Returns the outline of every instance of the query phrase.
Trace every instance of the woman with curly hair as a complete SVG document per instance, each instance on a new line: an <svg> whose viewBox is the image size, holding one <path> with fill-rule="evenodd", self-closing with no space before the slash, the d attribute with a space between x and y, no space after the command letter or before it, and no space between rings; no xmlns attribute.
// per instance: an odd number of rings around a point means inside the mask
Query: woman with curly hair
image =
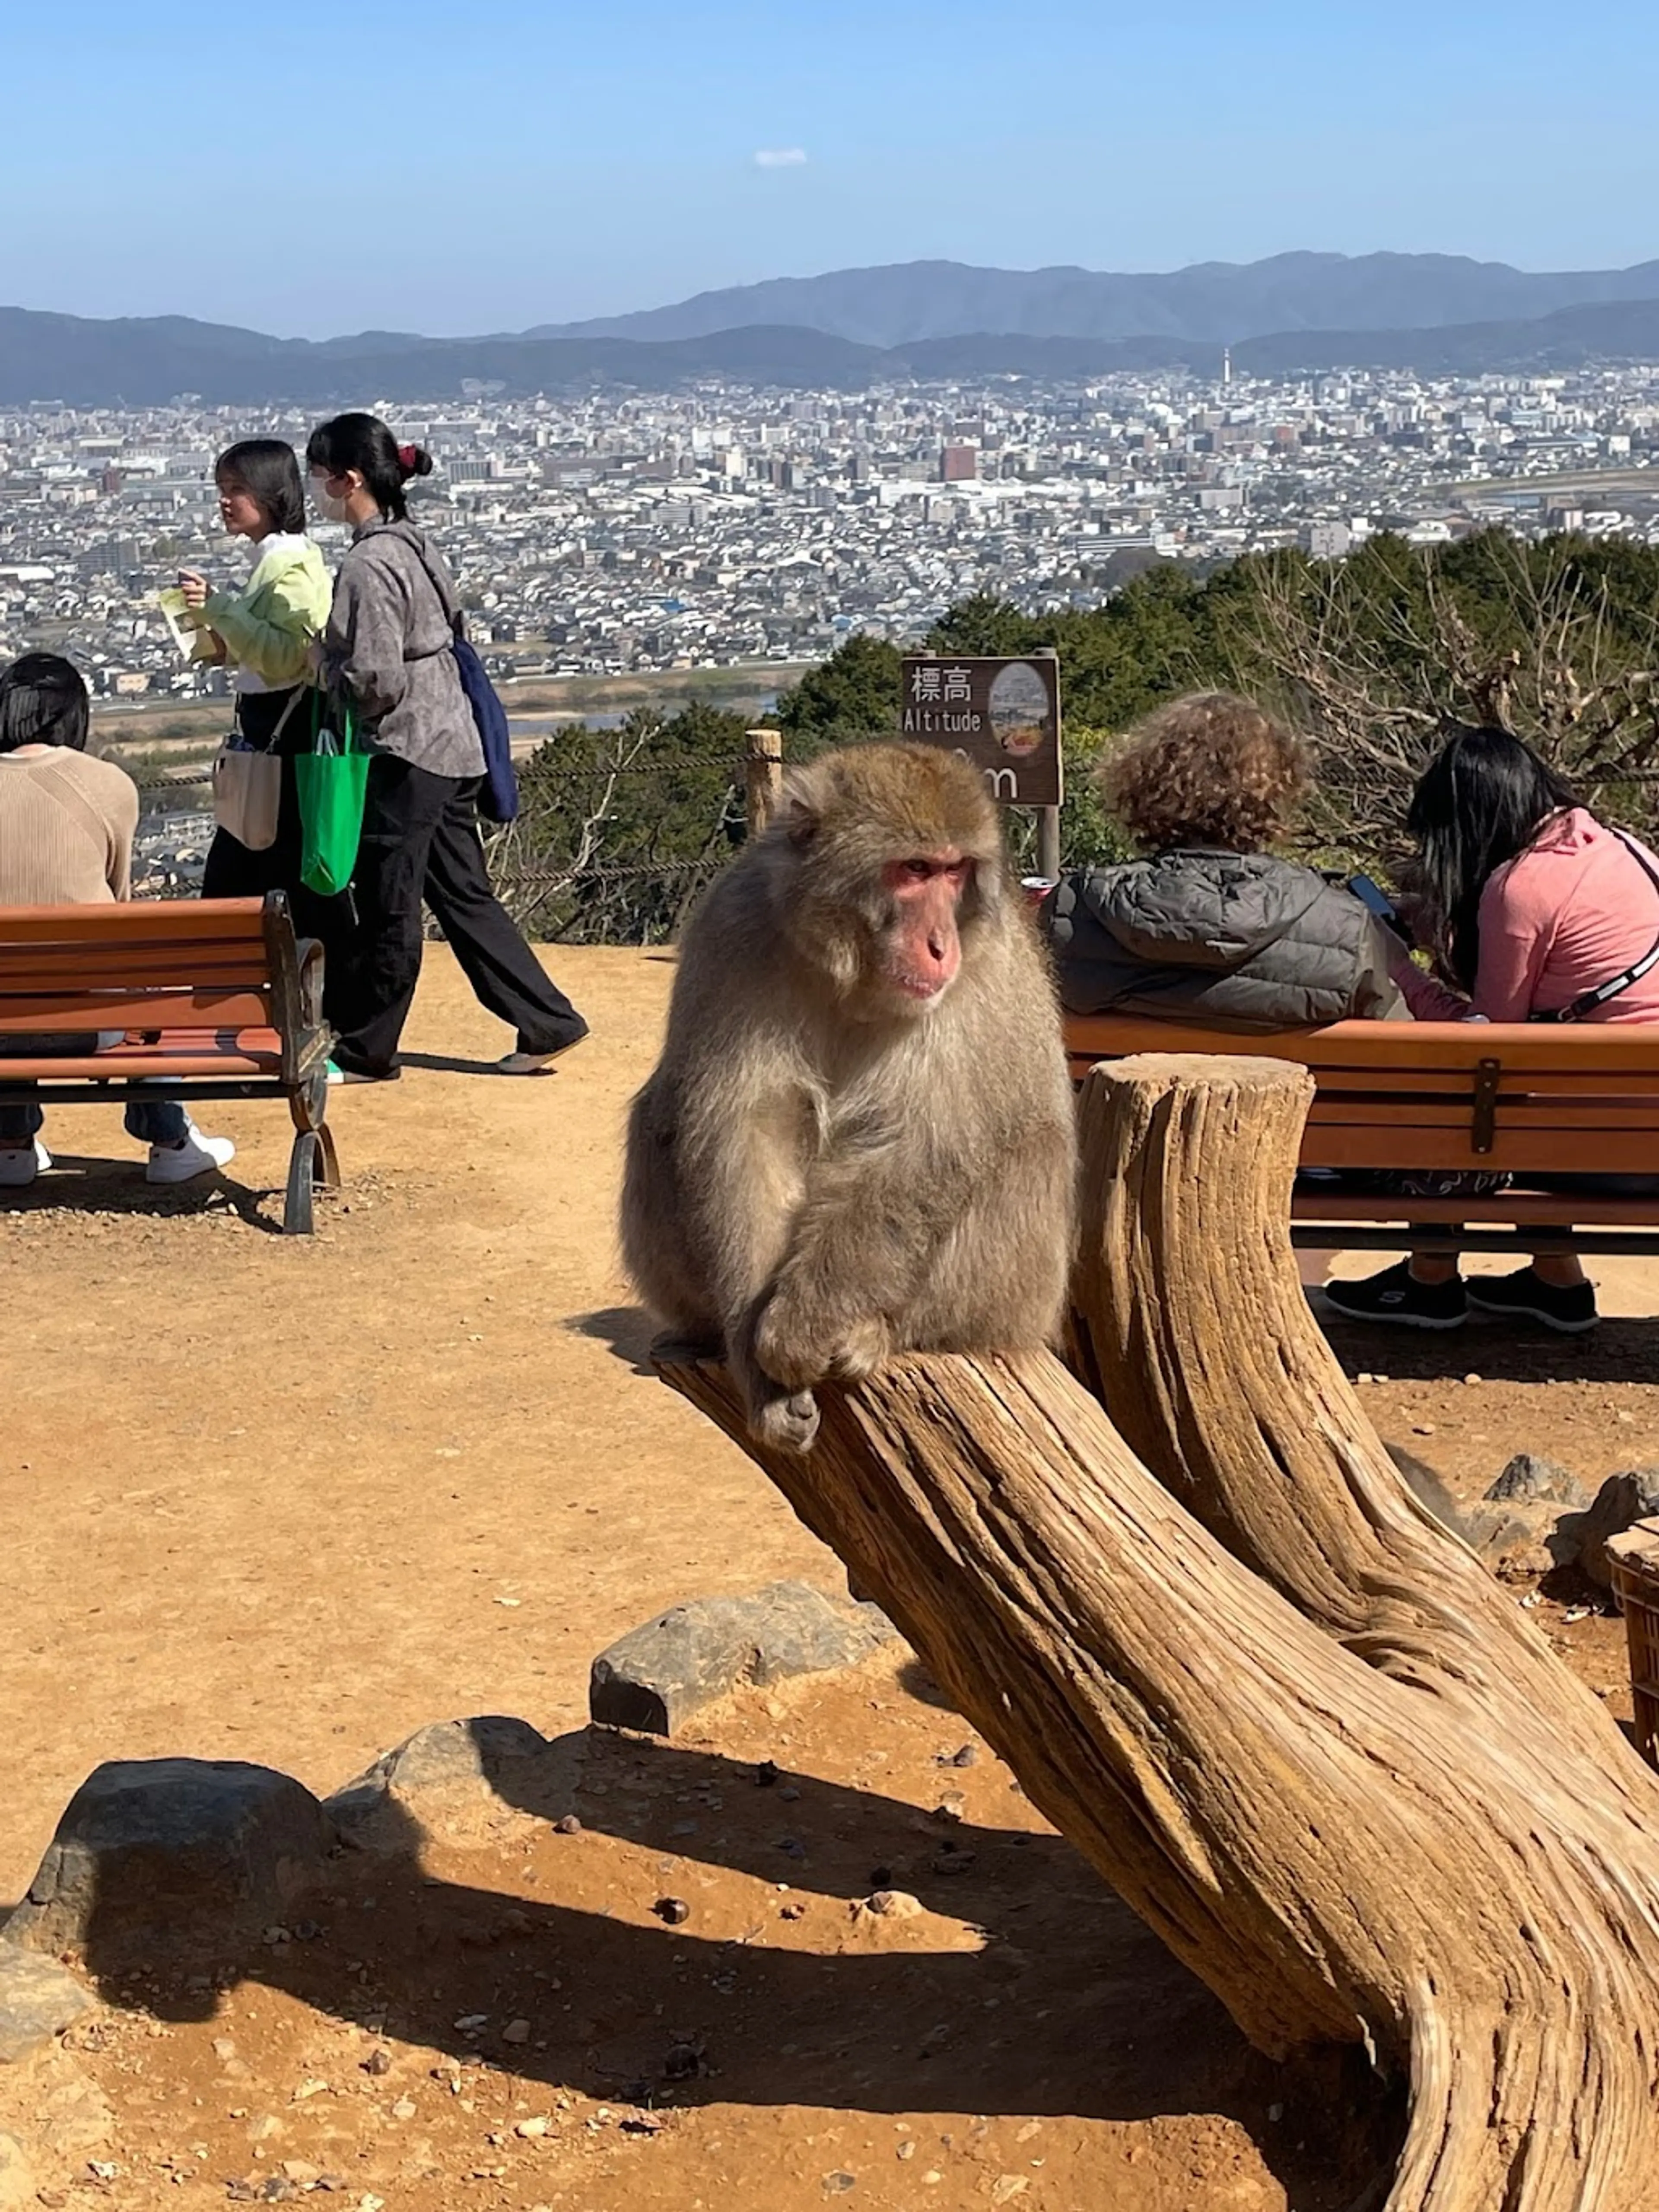
<svg viewBox="0 0 1659 2212"><path fill-rule="evenodd" d="M1248 699L1217 690L1188 696L1146 716L1096 772L1110 806L1146 854L1144 860L1068 875L1045 902L1042 917L1056 958L1060 997L1066 1010L1194 1022L1213 1028L1258 1031L1360 1018L1407 1018L1379 925L1348 890L1268 850L1291 830L1308 783L1306 750L1294 735Z"/></svg>

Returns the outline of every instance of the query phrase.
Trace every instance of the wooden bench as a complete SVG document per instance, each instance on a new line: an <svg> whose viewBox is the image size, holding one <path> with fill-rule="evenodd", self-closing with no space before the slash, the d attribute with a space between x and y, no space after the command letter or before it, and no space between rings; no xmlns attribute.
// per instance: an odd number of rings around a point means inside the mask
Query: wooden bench
<svg viewBox="0 0 1659 2212"><path fill-rule="evenodd" d="M1096 1061L1142 1053L1192 1053L1280 1057L1306 1065L1317 1084L1301 1155L1303 1168L1357 1171L1455 1170L1510 1174L1512 1186L1493 1196L1420 1199L1298 1181L1292 1200L1292 1238L1298 1245L1395 1249L1405 1243L1463 1249L1659 1253L1659 1197L1590 1196L1537 1188L1537 1178L1560 1175L1659 1176L1659 1024L1503 1024L1350 1021L1317 1029L1253 1035L1146 1019L1066 1015L1065 1035L1073 1078L1079 1083Z"/></svg>
<svg viewBox="0 0 1659 2212"><path fill-rule="evenodd" d="M337 1184L337 1153L325 1121L328 1054L333 1040L321 1012L322 947L295 939L286 897L276 892L264 899L0 908L0 1103L38 1103L47 1114L76 1103L190 1102L277 1097L287 1100L295 1127L283 1225L289 1234L312 1232L313 1186ZM58 1036L89 1045L102 1033L119 1032L120 1042L70 1054L31 1051L29 1041Z"/></svg>

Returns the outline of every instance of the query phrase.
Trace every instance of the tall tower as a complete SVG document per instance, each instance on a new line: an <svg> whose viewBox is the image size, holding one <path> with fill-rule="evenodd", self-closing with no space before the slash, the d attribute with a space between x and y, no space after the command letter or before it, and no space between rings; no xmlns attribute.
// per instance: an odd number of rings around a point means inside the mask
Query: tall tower
<svg viewBox="0 0 1659 2212"><path fill-rule="evenodd" d="M1230 347L1224 347L1224 351L1222 381L1224 391L1230 388L1232 379L1231 352Z"/></svg>

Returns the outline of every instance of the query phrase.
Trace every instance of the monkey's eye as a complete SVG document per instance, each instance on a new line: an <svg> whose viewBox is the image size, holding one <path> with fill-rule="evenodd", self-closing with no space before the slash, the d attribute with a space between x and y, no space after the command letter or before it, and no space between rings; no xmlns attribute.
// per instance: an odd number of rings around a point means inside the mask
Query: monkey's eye
<svg viewBox="0 0 1659 2212"><path fill-rule="evenodd" d="M901 863L900 874L903 880L916 883L927 882L931 879L935 872L933 863L923 858L914 858Z"/></svg>

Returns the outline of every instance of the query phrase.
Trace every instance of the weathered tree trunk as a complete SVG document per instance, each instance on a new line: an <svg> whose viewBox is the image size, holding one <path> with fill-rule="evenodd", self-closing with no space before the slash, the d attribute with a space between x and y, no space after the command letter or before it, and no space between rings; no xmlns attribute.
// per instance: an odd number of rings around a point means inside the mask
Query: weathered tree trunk
<svg viewBox="0 0 1659 2212"><path fill-rule="evenodd" d="M1158 1306L1142 1328L1088 1289L1109 1243L1097 1218L1088 1228L1082 1340L1209 1529L1137 1460L1090 1394L1051 1357L908 1358L849 1392L823 1390L821 1439L809 1458L756 1455L806 1522L836 1549L1047 1814L1219 1996L1257 2045L1275 2055L1314 2042L1366 2043L1383 2068L1409 2072L1413 2112L1389 2212L1635 2212L1659 2175L1659 1827L1646 1772L1454 1539L1417 1510L1307 1326L1283 1228L1285 1130L1300 1125L1300 1091L1277 1077L1246 1079L1226 1109L1206 1115L1200 1094L1240 1079L1193 1064L1164 1081L1192 1108L1117 1137L1112 1204L1142 1207L1113 1237L1142 1252L1126 1299ZM720 1367L665 1358L665 1376L752 1453L737 1397ZM1142 1069L1103 1117L1116 1126L1160 1079ZM1244 1358L1249 1418L1237 1413L1228 1363ZM1220 1381L1201 1390L1165 1370L1175 1358ZM1146 1364L1132 1402L1123 1370Z"/></svg>

